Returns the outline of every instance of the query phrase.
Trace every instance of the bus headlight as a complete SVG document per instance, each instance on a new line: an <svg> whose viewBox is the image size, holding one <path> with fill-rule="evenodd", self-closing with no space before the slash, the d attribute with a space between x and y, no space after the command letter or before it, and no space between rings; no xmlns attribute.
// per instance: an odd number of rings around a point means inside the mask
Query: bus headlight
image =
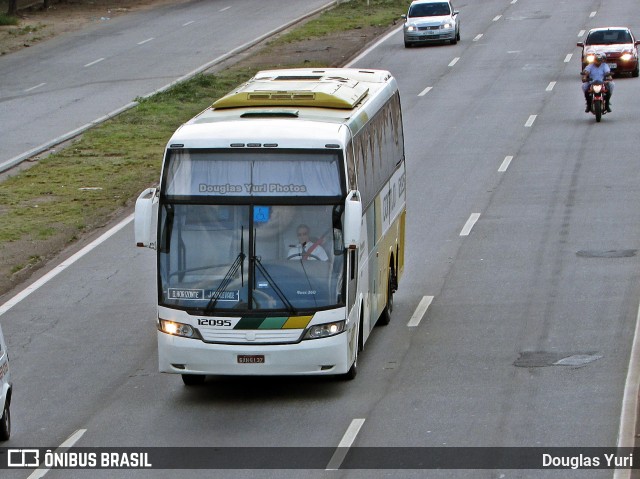
<svg viewBox="0 0 640 479"><path fill-rule="evenodd" d="M303 339L314 339L323 338L331 336L336 335L344 331L345 321L339 321L337 322L329 323L311 326L308 330Z"/></svg>
<svg viewBox="0 0 640 479"><path fill-rule="evenodd" d="M158 329L162 332L172 335L190 338L194 338L198 336L197 335L193 327L187 324L180 323L167 320L159 319L158 322Z"/></svg>

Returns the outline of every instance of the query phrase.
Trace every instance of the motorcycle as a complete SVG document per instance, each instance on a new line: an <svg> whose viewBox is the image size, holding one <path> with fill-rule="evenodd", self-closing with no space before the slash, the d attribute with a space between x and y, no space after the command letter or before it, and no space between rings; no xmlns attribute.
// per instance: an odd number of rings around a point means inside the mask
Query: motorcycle
<svg viewBox="0 0 640 479"><path fill-rule="evenodd" d="M591 112L596 116L596 122L600 122L603 115L607 113L606 104L607 82L597 81L591 82L588 92L590 98Z"/></svg>

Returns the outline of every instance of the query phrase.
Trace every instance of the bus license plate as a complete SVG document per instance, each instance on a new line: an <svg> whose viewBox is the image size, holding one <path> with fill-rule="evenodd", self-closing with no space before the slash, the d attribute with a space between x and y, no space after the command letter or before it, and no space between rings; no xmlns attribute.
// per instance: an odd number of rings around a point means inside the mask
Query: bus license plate
<svg viewBox="0 0 640 479"><path fill-rule="evenodd" d="M238 355L237 358L237 362L241 364L261 364L265 363L265 356L263 355Z"/></svg>

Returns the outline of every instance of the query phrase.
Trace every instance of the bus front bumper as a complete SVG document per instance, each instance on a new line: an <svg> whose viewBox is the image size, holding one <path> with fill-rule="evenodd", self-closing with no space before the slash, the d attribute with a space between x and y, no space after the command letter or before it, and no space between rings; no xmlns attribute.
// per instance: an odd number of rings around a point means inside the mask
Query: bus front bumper
<svg viewBox="0 0 640 479"><path fill-rule="evenodd" d="M349 337L353 333L347 332L326 338L303 341L295 344L265 345L210 344L198 340L169 335L158 331L158 355L160 372L179 374L212 375L334 375L347 373L350 366ZM263 362L245 362L247 361L265 361Z"/></svg>

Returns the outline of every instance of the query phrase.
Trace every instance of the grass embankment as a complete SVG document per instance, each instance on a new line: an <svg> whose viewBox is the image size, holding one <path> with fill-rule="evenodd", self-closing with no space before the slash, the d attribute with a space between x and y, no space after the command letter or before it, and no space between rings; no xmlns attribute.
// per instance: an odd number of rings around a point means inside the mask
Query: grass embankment
<svg viewBox="0 0 640 479"><path fill-rule="evenodd" d="M11 245L13 251L24 251L24 255L0 255L8 264L1 265L3 274L10 277L26 269L32 270L54 253L52 245L65 246L97 227L106 224L123 209L131 206L141 190L158 182L164 147L175 129L235 86L251 77L257 70L238 64L214 75L202 74L169 90L140 101L138 106L87 132L69 146L41 160L33 167L7 179L0 185L0 251ZM272 54L283 45L325 37L349 30L357 31L370 26L391 26L406 8L408 1L392 0L353 0L341 4L270 42L264 49ZM323 66L305 59L303 63L286 65L290 67Z"/></svg>

